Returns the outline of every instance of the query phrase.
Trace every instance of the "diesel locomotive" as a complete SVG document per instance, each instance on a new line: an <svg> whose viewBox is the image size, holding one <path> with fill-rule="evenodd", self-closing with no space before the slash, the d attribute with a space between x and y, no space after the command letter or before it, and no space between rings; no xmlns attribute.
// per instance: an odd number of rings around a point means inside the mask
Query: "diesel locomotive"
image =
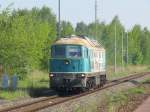
<svg viewBox="0 0 150 112"><path fill-rule="evenodd" d="M73 35L68 37L62 38L59 39L54 42L51 47L51 57L49 60L49 73L50 83L50 87L55 90L70 89L77 89L79 88L84 90L85 89L90 89L96 86L101 86L105 84L106 80L106 72L105 65L106 67L105 54L105 50L103 46L95 40L89 38L85 36L77 36Z"/></svg>

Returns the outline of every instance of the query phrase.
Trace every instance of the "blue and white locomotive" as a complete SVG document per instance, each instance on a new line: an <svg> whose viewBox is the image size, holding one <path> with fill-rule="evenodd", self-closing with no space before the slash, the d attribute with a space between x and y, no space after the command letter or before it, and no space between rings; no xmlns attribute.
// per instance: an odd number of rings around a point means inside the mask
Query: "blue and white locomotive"
<svg viewBox="0 0 150 112"><path fill-rule="evenodd" d="M58 39L51 47L51 58L49 61L49 68L50 86L51 88L56 90L65 89L76 89L74 88L89 89L98 86L104 85L106 81L106 74L105 63L106 65L105 58L105 49L96 41L88 38L84 36L69 36L71 37L62 38Z"/></svg>

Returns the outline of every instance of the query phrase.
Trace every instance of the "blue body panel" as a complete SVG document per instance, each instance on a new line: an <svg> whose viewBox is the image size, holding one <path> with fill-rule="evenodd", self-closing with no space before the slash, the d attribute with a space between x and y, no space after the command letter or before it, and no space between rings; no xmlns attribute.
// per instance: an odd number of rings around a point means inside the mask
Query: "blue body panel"
<svg viewBox="0 0 150 112"><path fill-rule="evenodd" d="M49 71L50 69L50 72L57 72L57 73L61 72L66 73L64 72L69 73L76 73L81 72L79 73L91 72L90 61L90 57L89 59L88 52L89 54L88 48L87 48L84 46L80 46L76 45L76 48L77 46L80 50L81 48L81 57L69 57L67 53L66 51L66 53L62 54L61 52L65 49L67 52L68 50L69 47L67 46L73 46L71 45L62 45L58 48L62 48L61 49L58 53L62 55L63 56L59 57L53 56L54 53L55 55L55 51L53 49L54 49L58 46L53 46L51 47L52 51L52 58L51 58L49 62L50 67Z"/></svg>
<svg viewBox="0 0 150 112"><path fill-rule="evenodd" d="M67 73L72 72L80 72L84 73L85 72L89 72L91 71L90 66L90 62L88 58L71 58L61 59L57 59L53 58L55 59L50 59L50 72L69 72Z"/></svg>

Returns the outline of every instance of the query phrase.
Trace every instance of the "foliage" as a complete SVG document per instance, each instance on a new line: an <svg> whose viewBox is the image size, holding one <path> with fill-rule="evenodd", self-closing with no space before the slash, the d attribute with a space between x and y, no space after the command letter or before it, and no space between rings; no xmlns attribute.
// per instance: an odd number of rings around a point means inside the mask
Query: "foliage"
<svg viewBox="0 0 150 112"><path fill-rule="evenodd" d="M74 34L74 30L70 22L62 21L61 24L61 37L69 36L73 34Z"/></svg>
<svg viewBox="0 0 150 112"><path fill-rule="evenodd" d="M150 68L149 70L148 66L144 65L146 66L142 65L128 65L128 66L123 68L121 67L117 67L117 72L116 73L112 72L114 71L114 67L112 66L107 66L106 73L107 71L106 75L107 73L107 79L110 80L116 80L114 79L119 78L131 75L132 74L139 73L147 71L147 72L150 71Z"/></svg>
<svg viewBox="0 0 150 112"><path fill-rule="evenodd" d="M106 25L103 21L102 23L98 22L96 23L97 25L97 33L95 33L96 27L95 23L91 23L87 25L85 23L81 22L77 23L76 30L75 28L76 34L84 34L90 37L95 37L95 39L99 41L106 49L106 57L107 65L113 65L114 63L114 57L115 45L114 47L115 39L115 28L116 26L116 31L117 55L117 65L120 66L122 62L122 36L123 38L123 48L124 63L128 62L127 61L127 41L128 41L128 56L129 64L133 64L136 65L141 64L145 64L150 65L150 45L149 47L150 41L150 32L146 27L143 29L142 30L140 25L135 25L130 31L126 32L124 27L121 23L118 17L119 16L115 16L113 20L108 24ZM128 36L128 40L127 40L127 36Z"/></svg>
<svg viewBox="0 0 150 112"><path fill-rule="evenodd" d="M6 90L0 90L0 97L5 99L8 100L15 100L17 98L25 98L26 97L27 99L28 95L25 91L21 90L12 91Z"/></svg>
<svg viewBox="0 0 150 112"><path fill-rule="evenodd" d="M146 84L144 83L149 84L150 84L150 78L148 78L144 80L143 83Z"/></svg>
<svg viewBox="0 0 150 112"><path fill-rule="evenodd" d="M79 22L79 24L78 22L75 29L76 35L87 35L88 31L88 29L87 25L83 22Z"/></svg>
<svg viewBox="0 0 150 112"><path fill-rule="evenodd" d="M41 95L42 94L41 90L42 92L43 88L46 88L46 90L49 89L49 79L47 74L48 74L47 72L43 71L34 70L34 71L27 75L27 77L25 79L21 80L18 81L18 86L17 90L10 90L12 89L4 90L0 89L0 98L6 99L9 100L13 100L21 98L34 97L33 95L32 95L35 91L35 93L40 91ZM1 85L1 81L0 79L0 83ZM32 94L31 93L32 91Z"/></svg>
<svg viewBox="0 0 150 112"><path fill-rule="evenodd" d="M20 77L24 77L23 74L26 74L34 69L48 69L48 58L50 58L50 46L56 38L57 34L57 27L58 23L56 19L55 14L49 8L44 6L41 9L37 8L33 8L30 10L25 9L21 9L10 11L8 7L0 13L0 65L4 70L2 71L12 74L17 73ZM116 27L116 31L117 53L117 65L120 66L122 61L122 35L124 42L124 63L126 62L127 42L127 32L128 34L128 38L129 64L145 64L149 65L150 63L150 33L147 28L142 29L139 25L135 25L130 31L126 32L125 29L119 20L119 19L116 15L113 20L108 24L103 23L105 22L99 22L86 24L82 22L77 23L75 29L69 21L61 21L61 35L62 37L73 34L81 35L85 35L98 40L106 49L106 55L107 65L114 65L114 51L115 25ZM97 26L97 31L94 30Z"/></svg>
<svg viewBox="0 0 150 112"><path fill-rule="evenodd" d="M41 9L33 8L31 11L27 10L14 10L11 15L7 14L6 11L0 15L1 19L0 20L0 48L0 63L5 69L6 72L11 71L10 74L15 72L18 74L26 74L33 69L38 69L42 67L46 64L49 57L49 46L54 40L56 36L56 21L55 16L54 16L49 8L44 7Z"/></svg>
<svg viewBox="0 0 150 112"><path fill-rule="evenodd" d="M127 90L119 92L109 95L107 101L108 99L108 111L111 112L121 111L122 108L124 110L128 108L128 103L130 106L130 102L132 102L132 99L135 99L133 98L139 95L144 94L147 92L146 89L145 89L141 87L134 87L136 88L131 88Z"/></svg>

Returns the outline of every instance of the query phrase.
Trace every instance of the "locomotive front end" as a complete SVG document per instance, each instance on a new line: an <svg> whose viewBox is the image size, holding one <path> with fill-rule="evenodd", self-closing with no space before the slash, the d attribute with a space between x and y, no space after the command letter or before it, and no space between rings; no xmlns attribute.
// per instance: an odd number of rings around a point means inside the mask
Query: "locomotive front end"
<svg viewBox="0 0 150 112"><path fill-rule="evenodd" d="M50 85L52 89L56 89L56 90L67 88L71 89L76 88L85 87L86 85L86 83L85 78L86 78L84 73L88 71L89 67L88 59L85 58L85 53L82 52L87 50L86 49L86 48L80 45L78 45L60 44L56 45L53 45L51 48L51 58L49 62L50 67L50 71L49 75L50 79Z"/></svg>

